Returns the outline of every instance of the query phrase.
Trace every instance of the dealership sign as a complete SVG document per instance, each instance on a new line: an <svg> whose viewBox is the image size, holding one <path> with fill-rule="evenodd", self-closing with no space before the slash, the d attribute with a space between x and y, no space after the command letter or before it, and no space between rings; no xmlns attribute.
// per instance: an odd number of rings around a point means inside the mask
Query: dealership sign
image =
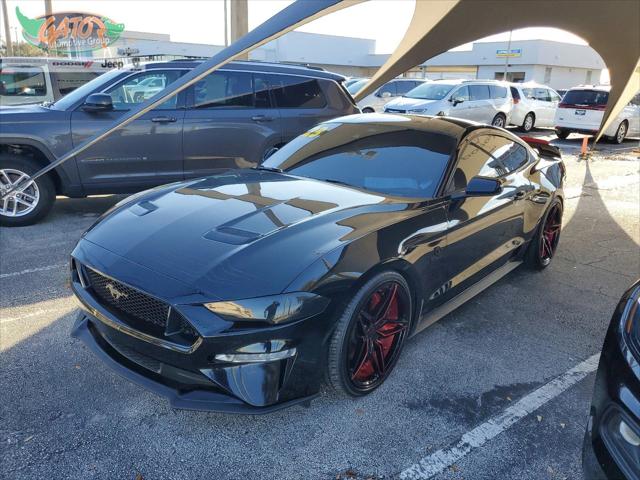
<svg viewBox="0 0 640 480"><path fill-rule="evenodd" d="M518 49L509 49L511 50L504 49L500 49L496 50L496 56L499 57L521 57L522 53L522 49L520 48L516 48Z"/></svg>
<svg viewBox="0 0 640 480"><path fill-rule="evenodd" d="M16 15L23 29L23 37L28 42L47 51L57 53L86 52L107 47L119 38L124 29L124 24L116 23L104 16L78 12L65 12L31 18L26 17L16 6Z"/></svg>

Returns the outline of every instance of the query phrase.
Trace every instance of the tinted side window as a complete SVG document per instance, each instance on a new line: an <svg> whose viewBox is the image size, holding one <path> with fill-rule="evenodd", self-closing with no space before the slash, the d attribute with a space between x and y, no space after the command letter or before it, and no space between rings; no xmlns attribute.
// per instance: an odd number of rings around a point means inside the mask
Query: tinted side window
<svg viewBox="0 0 640 480"><path fill-rule="evenodd" d="M5 96L41 96L46 95L47 91L44 73L42 69L35 67L5 67L0 70L0 95Z"/></svg>
<svg viewBox="0 0 640 480"><path fill-rule="evenodd" d="M320 87L317 80L304 77L299 77L283 75L271 75L271 81L276 104L280 108L324 108L326 105L326 100Z"/></svg>
<svg viewBox="0 0 640 480"><path fill-rule="evenodd" d="M448 188L449 192L457 191L465 189L470 179L476 176L495 178L507 175L524 165L528 160L528 155L526 149L520 145L504 137L493 135L482 135L475 138L468 143L460 154L457 165Z"/></svg>
<svg viewBox="0 0 640 480"><path fill-rule="evenodd" d="M470 98L472 101L481 100L485 100L490 98L490 93L488 85L469 85Z"/></svg>
<svg viewBox="0 0 640 480"><path fill-rule="evenodd" d="M389 82L381 87L379 90L378 95L382 97L382 94L386 92L390 93L391 96L396 96L397 94L396 83L398 82Z"/></svg>
<svg viewBox="0 0 640 480"><path fill-rule="evenodd" d="M507 89L504 87L495 85L491 85L489 86L490 90L491 98L495 99L506 98L507 96Z"/></svg>
<svg viewBox="0 0 640 480"><path fill-rule="evenodd" d="M249 108L254 106L252 80L252 74L245 72L214 72L196 84L194 88L194 108Z"/></svg>
<svg viewBox="0 0 640 480"><path fill-rule="evenodd" d="M517 100L519 100L520 99L520 95L517 88L515 87L510 87L510 90L513 98Z"/></svg>

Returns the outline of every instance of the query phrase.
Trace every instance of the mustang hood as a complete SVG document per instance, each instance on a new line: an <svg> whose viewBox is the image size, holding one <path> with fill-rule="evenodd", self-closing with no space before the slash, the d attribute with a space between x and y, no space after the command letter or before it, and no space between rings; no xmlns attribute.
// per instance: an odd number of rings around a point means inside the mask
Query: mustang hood
<svg viewBox="0 0 640 480"><path fill-rule="evenodd" d="M292 280L315 260L345 242L358 237L383 223L393 222L393 212L406 211L406 204L350 188L273 172L244 170L154 190L125 202L99 222L85 235L85 239L129 261L193 287L193 292L216 298L227 299L255 296L274 294L283 291Z"/></svg>

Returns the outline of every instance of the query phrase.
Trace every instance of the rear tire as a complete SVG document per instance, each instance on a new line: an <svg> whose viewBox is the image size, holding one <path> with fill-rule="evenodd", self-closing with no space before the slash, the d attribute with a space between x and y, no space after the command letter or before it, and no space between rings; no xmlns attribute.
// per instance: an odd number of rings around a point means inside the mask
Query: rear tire
<svg viewBox="0 0 640 480"><path fill-rule="evenodd" d="M502 113L498 113L493 119L491 123L492 126L501 128L505 128L506 124L506 116Z"/></svg>
<svg viewBox="0 0 640 480"><path fill-rule="evenodd" d="M369 107L366 107L362 109L362 113L375 113L375 110L373 108Z"/></svg>
<svg viewBox="0 0 640 480"><path fill-rule="evenodd" d="M524 260L526 265L533 270L542 270L550 264L556 251L560 239L563 209L562 202L556 198L552 202L542 218L533 238L530 242L526 252Z"/></svg>
<svg viewBox="0 0 640 480"><path fill-rule="evenodd" d="M607 137L608 140L612 143L617 144L621 144L623 143L627 133L628 127L627 123L628 122L625 121L621 122L616 131L616 134L612 137Z"/></svg>
<svg viewBox="0 0 640 480"><path fill-rule="evenodd" d="M386 271L375 276L361 287L344 309L338 321L329 345L327 372L328 383L338 392L350 396L360 396L368 394L384 383L397 363L410 329L412 314L412 299L410 289L405 279L398 272Z"/></svg>
<svg viewBox="0 0 640 480"><path fill-rule="evenodd" d="M560 139L567 139L571 132L561 129L556 128L555 131L556 136Z"/></svg>
<svg viewBox="0 0 640 480"><path fill-rule="evenodd" d="M36 180L34 184L24 189L24 193L17 196L19 200L16 201L16 195L11 195L7 201L0 200L0 225L10 227L26 226L36 223L48 214L55 200L55 185L49 175L44 175ZM0 156L0 186L5 187L12 183L16 183L18 178L25 174L31 176L41 169L40 165L30 159L14 155L6 154Z"/></svg>
<svg viewBox="0 0 640 480"><path fill-rule="evenodd" d="M530 112L525 117L522 124L521 129L524 132L529 132L533 129L535 122L535 118L534 114Z"/></svg>

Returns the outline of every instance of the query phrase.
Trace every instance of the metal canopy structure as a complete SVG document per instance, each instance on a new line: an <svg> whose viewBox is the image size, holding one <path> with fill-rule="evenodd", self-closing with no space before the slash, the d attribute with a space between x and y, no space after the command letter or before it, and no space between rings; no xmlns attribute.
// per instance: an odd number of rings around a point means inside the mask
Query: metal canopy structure
<svg viewBox="0 0 640 480"><path fill-rule="evenodd" d="M416 0L414 15L403 39L389 59L364 88L357 93L356 99L362 98L387 81L430 58L459 45L493 34L524 27L549 26L567 30L583 38L600 54L610 71L611 87L608 104L596 141L617 116L640 87L640 2L636 0L611 0L605 1L583 0L510 0ZM108 126L104 131L88 139L34 175L2 194L3 198L14 191L26 188L30 182L84 151L93 145L231 61L246 55L252 50L308 23L334 12L368 0L298 0L232 44L171 84L155 96L134 108Z"/></svg>

